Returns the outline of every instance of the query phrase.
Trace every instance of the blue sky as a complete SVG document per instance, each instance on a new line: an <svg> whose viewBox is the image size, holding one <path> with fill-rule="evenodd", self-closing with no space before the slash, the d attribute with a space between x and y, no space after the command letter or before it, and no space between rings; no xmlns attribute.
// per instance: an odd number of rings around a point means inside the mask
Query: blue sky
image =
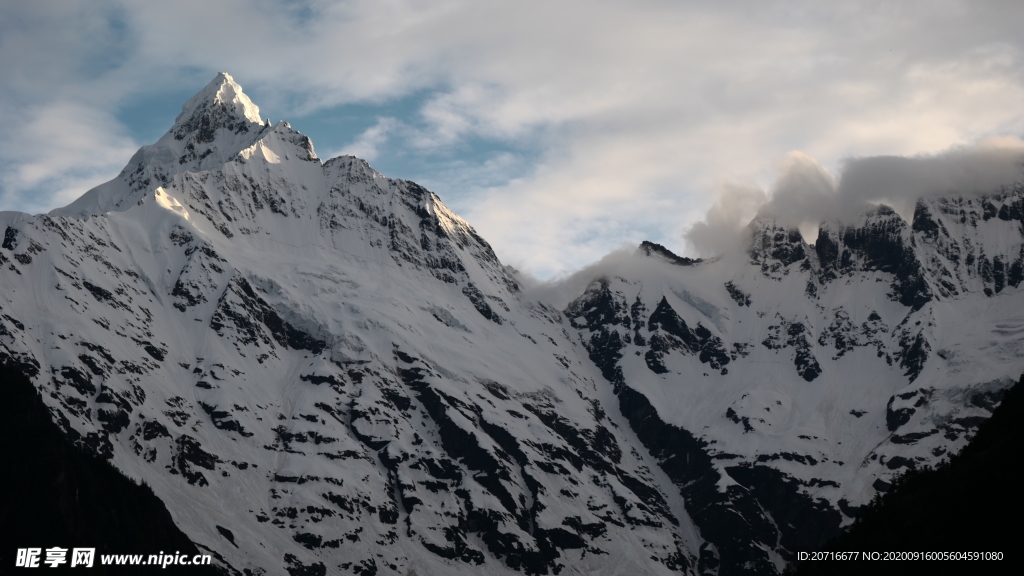
<svg viewBox="0 0 1024 576"><path fill-rule="evenodd" d="M271 120L284 119L312 138L321 157L354 152L388 176L413 179L433 190L492 243L501 259L545 279L571 272L623 245L649 239L691 256L715 250L719 230L733 232L775 197L805 198L786 206L821 205L785 188L795 172L820 175L814 194L841 194L843 168L873 156L953 158L968 147L1019 149L1024 131L1024 42L1018 28L1024 14L1021 3L931 2L763 3L553 1L475 2L460 0L184 0L172 3L135 0L67 1L0 5L0 109L6 125L0 136L0 209L42 212L66 203L117 173L139 146L153 142L171 125L182 104L220 71L228 71Z"/></svg>

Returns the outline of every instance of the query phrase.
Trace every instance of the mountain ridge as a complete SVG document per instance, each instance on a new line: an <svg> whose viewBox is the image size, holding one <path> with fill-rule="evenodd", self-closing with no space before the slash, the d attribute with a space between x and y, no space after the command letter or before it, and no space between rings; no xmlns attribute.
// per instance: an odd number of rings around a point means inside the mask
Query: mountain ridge
<svg viewBox="0 0 1024 576"><path fill-rule="evenodd" d="M984 195L922 199L911 223L880 206L853 224L823 224L813 247L798 232L764 216L750 223L750 248L704 261L685 259L652 242L581 273L565 307L532 296L480 235L431 192L409 181L388 179L351 155L320 161L309 139L282 122L270 127L229 76L221 75L185 105L173 128L154 145L141 148L118 177L46 216L1 212L0 361L32 378L64 432L154 489L184 532L240 570L256 573L585 573L722 574L780 572L796 552L822 545L901 470L926 465L961 447L1024 367L1021 267L1024 257L1023 186ZM229 544L216 526L235 534Z"/></svg>

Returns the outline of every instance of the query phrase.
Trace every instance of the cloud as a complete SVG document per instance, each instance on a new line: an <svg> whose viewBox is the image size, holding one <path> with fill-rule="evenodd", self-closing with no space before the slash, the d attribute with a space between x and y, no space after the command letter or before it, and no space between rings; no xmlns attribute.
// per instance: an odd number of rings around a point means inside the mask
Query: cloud
<svg viewBox="0 0 1024 576"><path fill-rule="evenodd" d="M123 103L207 83L217 70L230 71L271 117L295 120L356 103L369 116L395 120L331 142L315 142L322 149L352 151L398 168L399 176L427 182L471 221L501 256L546 277L579 268L626 241L649 239L683 250L682 232L703 219L716 202L716 182L735 181L770 191L777 158L798 149L837 175L843 158L935 154L991 135L1024 135L1024 46L1017 23L1024 20L1022 3L886 3L866 1L835 4L746 2L712 3L584 1L492 3L452 0L425 3L414 0L240 0L157 2L138 0L100 0L88 3L5 3L0 16L14 32L0 37L0 115L20 119L36 108L76 102L85 118L114 118ZM16 151L21 144L60 148L59 135L30 132L29 122L15 123L0 134L1 165L19 174L41 165ZM65 196L4 179L1 208L48 209ZM88 122L104 146L88 173L106 171L127 130L117 122ZM386 105L412 97L417 104L407 115L394 114Z"/></svg>
<svg viewBox="0 0 1024 576"><path fill-rule="evenodd" d="M758 211L768 200L767 194L755 186L724 182L716 188L715 202L703 220L692 225L683 236L697 254L708 256L722 253L739 246L741 238L741 230L756 216Z"/></svg>
<svg viewBox="0 0 1024 576"><path fill-rule="evenodd" d="M850 221L874 204L885 204L893 207L907 220L911 220L917 200L930 196L992 193L1024 181L1024 140L1014 137L991 137L969 146L957 146L939 153L910 156L881 156L848 158L841 161L842 171L838 181L816 160L800 152L790 152L780 164L778 178L769 193L757 187L725 183L717 190L715 203L702 220L691 226L684 234L690 248L699 255L711 256L737 248L743 244L743 229L757 215L773 218L784 226L814 230L824 221Z"/></svg>
<svg viewBox="0 0 1024 576"><path fill-rule="evenodd" d="M342 155L353 155L368 161L376 160L380 149L397 129L401 128L401 124L397 119L388 117L380 117L375 124L359 135L354 142L336 151L329 153L326 158Z"/></svg>
<svg viewBox="0 0 1024 576"><path fill-rule="evenodd" d="M659 264L653 259L633 257L637 248L636 244L624 243L606 254L597 261L564 276L542 280L525 273L517 273L525 298L543 302L558 309L565 309L569 303L583 293L597 279L617 275L632 278L643 277L645 271L659 268Z"/></svg>
<svg viewBox="0 0 1024 576"><path fill-rule="evenodd" d="M920 197L948 194L988 193L1024 180L1024 141L1016 137L987 137L974 146L959 146L938 154L907 157L895 156L882 156L850 159L845 162L842 178L836 194L843 202L856 205L868 202L886 202L898 208L910 206Z"/></svg>
<svg viewBox="0 0 1024 576"><path fill-rule="evenodd" d="M73 101L58 101L26 110L23 118L9 125L12 133L23 137L18 139L0 137L0 156L2 160L0 175L3 193L0 197L4 204L17 202L30 211L44 211L53 206L65 205L93 187L110 179L120 171L126 161L140 146L123 132L110 130L111 125L118 126L112 117L97 113L95 109Z"/></svg>
<svg viewBox="0 0 1024 576"><path fill-rule="evenodd" d="M760 212L774 217L787 226L799 226L805 224L815 224L824 219L838 216L837 209L836 180L817 160L799 151L793 151L786 155L780 165L780 175L774 186L769 200Z"/></svg>

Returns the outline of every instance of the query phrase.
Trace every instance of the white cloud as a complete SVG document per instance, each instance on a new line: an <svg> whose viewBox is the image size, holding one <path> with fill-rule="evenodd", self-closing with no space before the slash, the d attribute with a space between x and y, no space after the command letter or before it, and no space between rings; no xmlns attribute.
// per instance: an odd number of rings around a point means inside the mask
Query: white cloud
<svg viewBox="0 0 1024 576"><path fill-rule="evenodd" d="M110 179L119 172L127 160L138 149L138 144L115 128L119 125L113 118L91 107L72 101L57 101L23 111L24 117L10 125L6 137L0 137L0 155L3 159L0 181L3 186L2 203L17 203L31 211L45 211L52 207L67 204L91 188Z"/></svg>
<svg viewBox="0 0 1024 576"><path fill-rule="evenodd" d="M386 117L380 117L374 125L367 129L356 138L354 142L336 151L326 154L325 159L341 155L352 155L371 162L377 158L379 152L379 148L385 144L393 132L401 127L400 122L394 118Z"/></svg>
<svg viewBox="0 0 1024 576"><path fill-rule="evenodd" d="M741 231L757 214L761 207L768 202L768 195L756 185L744 185L732 182L722 182L716 188L715 201L703 220L692 225L684 235L694 253L706 256L720 254L740 246L742 236Z"/></svg>

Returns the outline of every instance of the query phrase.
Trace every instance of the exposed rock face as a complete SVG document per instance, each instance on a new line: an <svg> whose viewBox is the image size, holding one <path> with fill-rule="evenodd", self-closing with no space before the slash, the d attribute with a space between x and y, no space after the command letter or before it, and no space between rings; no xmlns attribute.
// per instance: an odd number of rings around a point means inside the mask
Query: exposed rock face
<svg viewBox="0 0 1024 576"><path fill-rule="evenodd" d="M915 240L907 223L890 208L882 205L866 215L863 222L855 226L826 226L821 229L815 245L819 266L819 279L824 282L859 273L876 271L892 275L890 298L915 310L919 309L932 299L932 291L926 280L915 250Z"/></svg>
<svg viewBox="0 0 1024 576"><path fill-rule="evenodd" d="M725 574L778 572L795 551L817 547L899 470L927 463L962 445L1024 365L1021 277L1021 188L986 197L922 201L911 225L883 206L852 225L825 224L815 245L767 218L751 224L751 250L707 261L680 258L658 244L644 243L622 274L599 278L569 303L536 302L478 234L429 191L411 182L388 179L352 156L321 162L308 139L283 123L270 127L229 76L221 75L187 104L167 136L140 151L118 177L49 215L0 214L0 361L33 379L65 433L152 487L185 533L242 572L304 574L510 573Z"/></svg>

